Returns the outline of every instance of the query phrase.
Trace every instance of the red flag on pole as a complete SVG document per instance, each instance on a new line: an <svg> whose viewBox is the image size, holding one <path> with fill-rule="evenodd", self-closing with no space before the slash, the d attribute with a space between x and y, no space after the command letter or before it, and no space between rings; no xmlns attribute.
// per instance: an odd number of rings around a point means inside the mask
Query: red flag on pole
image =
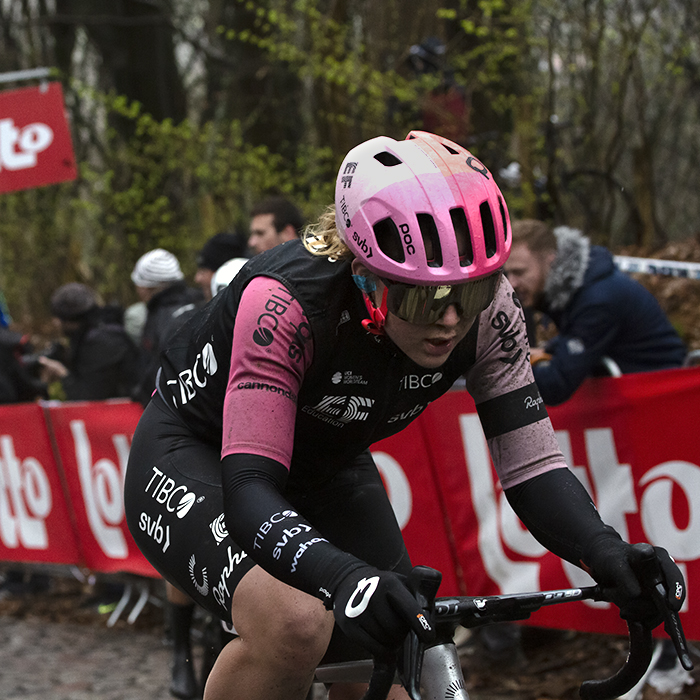
<svg viewBox="0 0 700 700"><path fill-rule="evenodd" d="M78 175L69 128L66 118L62 89L58 81L36 87L26 88L0 93L0 193L22 190L75 179Z"/></svg>

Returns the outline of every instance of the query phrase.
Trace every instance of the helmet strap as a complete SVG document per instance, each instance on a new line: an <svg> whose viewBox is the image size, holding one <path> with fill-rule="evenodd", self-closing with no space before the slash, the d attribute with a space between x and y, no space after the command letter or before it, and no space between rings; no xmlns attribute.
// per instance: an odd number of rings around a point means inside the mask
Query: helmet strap
<svg viewBox="0 0 700 700"><path fill-rule="evenodd" d="M385 286L383 293L382 300L380 306L376 307L369 293L363 292L363 298L370 318L362 320L362 325L366 331L376 336L380 336L384 335L384 328L387 312L387 300L388 290Z"/></svg>

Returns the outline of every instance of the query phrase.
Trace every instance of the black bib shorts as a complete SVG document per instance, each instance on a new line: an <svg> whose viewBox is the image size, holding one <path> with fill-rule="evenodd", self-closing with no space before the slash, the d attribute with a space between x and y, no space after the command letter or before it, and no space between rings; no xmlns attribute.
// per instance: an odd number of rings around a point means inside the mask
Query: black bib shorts
<svg viewBox="0 0 700 700"><path fill-rule="evenodd" d="M231 538L226 529L220 471L220 449L204 442L192 433L177 414L166 406L157 393L146 408L134 434L126 474L124 495L127 524L137 545L156 570L168 581L187 594L198 604L226 622L231 622L231 601L236 585L256 563ZM289 489L284 494L292 506L310 522L329 542L380 569L407 573L411 566L408 554L385 489L369 451L365 451L326 482L299 493Z"/></svg>

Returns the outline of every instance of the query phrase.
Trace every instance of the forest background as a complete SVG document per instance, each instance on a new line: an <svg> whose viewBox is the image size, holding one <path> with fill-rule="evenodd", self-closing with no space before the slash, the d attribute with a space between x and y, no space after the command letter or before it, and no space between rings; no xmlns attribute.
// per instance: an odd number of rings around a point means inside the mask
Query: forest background
<svg viewBox="0 0 700 700"><path fill-rule="evenodd" d="M381 133L402 139L412 127L436 131L465 145L491 170L505 194L512 217L536 217L577 227L611 249L700 260L700 15L693 0L245 0L0 0L0 73L48 65L63 85L80 176L73 182L0 196L0 285L17 325L35 333L48 327L48 298L60 284L77 280L93 286L106 302L128 305L136 300L129 275L140 254L160 246L175 252L191 280L196 254L208 237L221 230L247 229L249 208L266 193L282 193L295 201L311 221L331 202L336 171L344 153L356 143ZM686 338L700 340L700 291L686 287L657 288L658 295L697 311L694 317L677 313L674 321Z"/></svg>

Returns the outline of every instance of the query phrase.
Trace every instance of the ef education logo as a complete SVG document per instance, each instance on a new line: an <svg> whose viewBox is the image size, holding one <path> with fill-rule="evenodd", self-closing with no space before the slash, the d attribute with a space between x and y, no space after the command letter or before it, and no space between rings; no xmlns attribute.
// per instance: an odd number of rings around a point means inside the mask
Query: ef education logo
<svg viewBox="0 0 700 700"><path fill-rule="evenodd" d="M306 405L302 407L301 411L336 427L342 427L351 421L365 421L369 416L369 409L374 405L374 399L356 396L326 396L314 407Z"/></svg>

